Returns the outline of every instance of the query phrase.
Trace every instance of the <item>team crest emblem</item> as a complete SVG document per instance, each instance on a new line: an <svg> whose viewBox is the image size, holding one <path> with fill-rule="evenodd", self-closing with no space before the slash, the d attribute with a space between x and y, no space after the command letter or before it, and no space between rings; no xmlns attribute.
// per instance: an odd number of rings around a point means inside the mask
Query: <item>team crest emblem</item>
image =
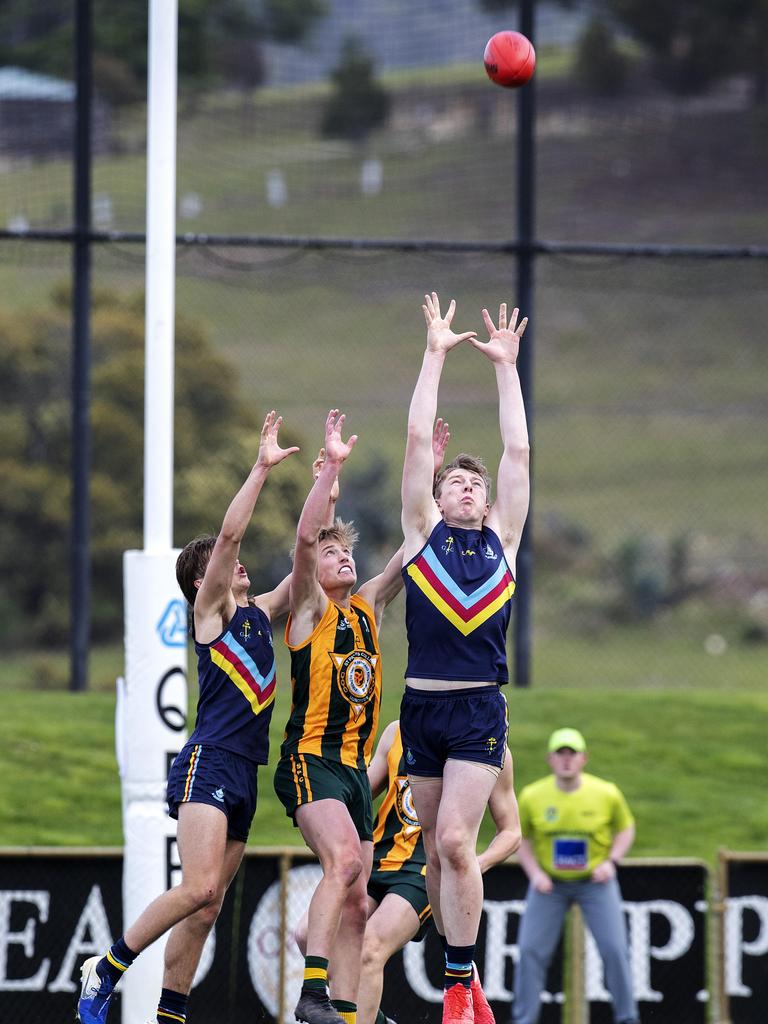
<svg viewBox="0 0 768 1024"><path fill-rule="evenodd" d="M404 827L406 833L412 832L420 828L420 825L413 801L412 791L409 782L407 778L397 778L396 781L397 790L395 804L396 812L400 821Z"/></svg>
<svg viewBox="0 0 768 1024"><path fill-rule="evenodd" d="M246 620L243 624L240 632L240 636L242 639L247 641L250 635L252 627L250 621Z"/></svg>
<svg viewBox="0 0 768 1024"><path fill-rule="evenodd" d="M487 750L488 754L492 755L498 743L497 739L494 737L489 737L486 742Z"/></svg>
<svg viewBox="0 0 768 1024"><path fill-rule="evenodd" d="M366 704L374 697L376 690L376 668L380 657L363 650L356 650L346 655L329 652L337 671L337 684L345 699L349 702L356 717L361 714Z"/></svg>
<svg viewBox="0 0 768 1024"><path fill-rule="evenodd" d="M550 822L554 821L557 817L557 808L553 806L550 806L546 808L544 815L546 821Z"/></svg>

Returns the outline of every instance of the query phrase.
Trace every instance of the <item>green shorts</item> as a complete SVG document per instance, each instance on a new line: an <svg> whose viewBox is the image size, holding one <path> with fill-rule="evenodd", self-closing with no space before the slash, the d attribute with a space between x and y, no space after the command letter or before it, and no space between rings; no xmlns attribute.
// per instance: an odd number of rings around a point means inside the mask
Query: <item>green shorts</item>
<svg viewBox="0 0 768 1024"><path fill-rule="evenodd" d="M298 808L309 803L325 799L336 799L346 806L361 841L373 841L372 797L367 772L344 765L339 762L308 754L292 754L281 757L274 776L274 790L296 827L295 815Z"/></svg>
<svg viewBox="0 0 768 1024"><path fill-rule="evenodd" d="M422 941L433 919L431 908L427 894L425 876L416 870L400 869L385 871L372 871L367 887L368 895L380 905L387 894L394 893L407 901L413 908L419 919L419 930L411 941Z"/></svg>

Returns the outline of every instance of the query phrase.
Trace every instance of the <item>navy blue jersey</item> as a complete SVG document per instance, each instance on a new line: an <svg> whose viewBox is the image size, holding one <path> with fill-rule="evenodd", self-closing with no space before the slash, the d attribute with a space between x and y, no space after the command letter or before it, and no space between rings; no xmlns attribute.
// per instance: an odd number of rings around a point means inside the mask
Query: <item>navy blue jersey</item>
<svg viewBox="0 0 768 1024"><path fill-rule="evenodd" d="M188 741L221 747L260 764L268 763L269 726L274 704L276 670L271 627L268 617L262 610L253 606L238 607L225 632L211 644L194 643L198 658L199 692L195 730Z"/></svg>
<svg viewBox="0 0 768 1024"><path fill-rule="evenodd" d="M481 530L448 526L441 520L434 528L425 546L403 569L406 592L406 621L409 650L406 677L463 681L507 682L506 636L515 584L498 536L485 525Z"/></svg>

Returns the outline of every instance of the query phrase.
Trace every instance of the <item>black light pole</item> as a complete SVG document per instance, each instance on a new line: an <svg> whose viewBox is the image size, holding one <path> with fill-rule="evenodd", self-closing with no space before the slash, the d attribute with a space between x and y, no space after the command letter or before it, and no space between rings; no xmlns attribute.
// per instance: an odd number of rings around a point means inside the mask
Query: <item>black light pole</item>
<svg viewBox="0 0 768 1024"><path fill-rule="evenodd" d="M517 275L517 305L529 321L518 358L518 369L526 411L529 435L533 443L533 356L535 329L534 302L535 182L535 138L534 133L535 99L535 74L532 80L518 91L518 165L517 188L518 238ZM531 503L516 562L516 592L514 626L514 685L527 688L531 682L533 553L532 536L533 493ZM534 43L535 0L520 0L520 32ZM531 463L531 490L533 482L533 467Z"/></svg>
<svg viewBox="0 0 768 1024"><path fill-rule="evenodd" d="M70 594L70 690L84 691L88 684L88 654L90 635L90 500L89 482L91 455L90 397L90 291L91 265L90 242L91 216L91 151L92 35L91 0L75 0L76 115L74 149L74 202L75 236L73 255L73 358L72 381L72 476Z"/></svg>

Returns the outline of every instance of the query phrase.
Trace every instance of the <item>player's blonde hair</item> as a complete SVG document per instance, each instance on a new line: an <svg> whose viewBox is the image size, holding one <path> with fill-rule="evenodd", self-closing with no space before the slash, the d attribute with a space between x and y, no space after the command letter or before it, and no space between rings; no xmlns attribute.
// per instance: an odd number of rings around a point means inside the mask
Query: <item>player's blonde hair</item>
<svg viewBox="0 0 768 1024"><path fill-rule="evenodd" d="M329 539L337 541L343 547L352 552L359 538L359 535L352 522L346 522L337 517L331 526L321 529L318 538L318 543L320 544Z"/></svg>

